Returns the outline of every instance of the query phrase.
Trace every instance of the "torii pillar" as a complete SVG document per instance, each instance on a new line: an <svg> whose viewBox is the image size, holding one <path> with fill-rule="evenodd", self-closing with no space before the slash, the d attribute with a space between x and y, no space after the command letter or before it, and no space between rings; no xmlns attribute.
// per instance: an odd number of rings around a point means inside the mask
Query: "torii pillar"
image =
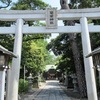
<svg viewBox="0 0 100 100"><path fill-rule="evenodd" d="M97 97L97 92L95 78L93 66L93 62L92 57L86 58L86 54L87 56L90 52L91 54L91 47L89 34L88 25L87 19L88 18L84 17L80 19L81 27L81 32L82 30L81 34L82 40L83 52L84 58L85 72L86 80L87 88L88 100L98 100Z"/></svg>
<svg viewBox="0 0 100 100"><path fill-rule="evenodd" d="M22 34L23 25L23 19L17 19L16 30L15 34L14 49L14 54L18 55L17 56L17 57L15 60L13 57L12 66L10 72L9 78L8 81L8 86L6 87L8 87L7 91L7 95L6 100L18 100L18 90L19 76L20 70L21 56L22 41L23 33Z"/></svg>

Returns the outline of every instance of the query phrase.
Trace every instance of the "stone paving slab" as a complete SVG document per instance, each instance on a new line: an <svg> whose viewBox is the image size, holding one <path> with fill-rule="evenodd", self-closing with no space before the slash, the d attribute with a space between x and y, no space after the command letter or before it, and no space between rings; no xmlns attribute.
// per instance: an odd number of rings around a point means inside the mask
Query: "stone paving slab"
<svg viewBox="0 0 100 100"><path fill-rule="evenodd" d="M45 85L43 85L40 89L36 89L32 94L27 95L27 97L25 98L20 100L81 100L79 99L75 99L67 96L59 84L59 82L55 80L50 80L52 81L47 81Z"/></svg>
<svg viewBox="0 0 100 100"><path fill-rule="evenodd" d="M35 100L71 100L64 92L60 87L58 83L58 81L53 80L51 81L47 81L45 86L42 90L34 99Z"/></svg>

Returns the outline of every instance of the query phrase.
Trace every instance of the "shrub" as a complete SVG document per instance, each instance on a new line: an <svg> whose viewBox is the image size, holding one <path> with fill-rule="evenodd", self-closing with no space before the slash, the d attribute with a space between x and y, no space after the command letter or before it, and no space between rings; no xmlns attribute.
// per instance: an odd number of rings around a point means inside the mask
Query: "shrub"
<svg viewBox="0 0 100 100"><path fill-rule="evenodd" d="M29 87L28 81L25 80L24 82L24 79L20 79L19 82L19 93L23 93L28 91L28 85Z"/></svg>
<svg viewBox="0 0 100 100"><path fill-rule="evenodd" d="M39 82L46 82L46 81L43 77L39 77Z"/></svg>

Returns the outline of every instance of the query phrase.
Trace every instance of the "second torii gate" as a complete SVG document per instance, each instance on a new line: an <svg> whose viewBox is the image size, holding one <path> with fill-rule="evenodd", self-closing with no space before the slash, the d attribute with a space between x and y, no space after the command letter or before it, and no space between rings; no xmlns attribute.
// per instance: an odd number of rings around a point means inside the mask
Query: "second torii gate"
<svg viewBox="0 0 100 100"><path fill-rule="evenodd" d="M21 58L21 54L22 42L23 34L28 34L45 33L81 33L82 39L83 53L85 69L86 80L88 96L88 100L97 100L97 92L96 87L94 74L92 57L86 58L85 56L91 52L91 47L89 33L100 32L100 25L89 25L87 21L87 17L89 19L100 19L100 8L92 8L90 9L79 9L63 10L59 10L55 12L57 14L55 18L57 18L57 20L80 20L80 24L79 25L71 26L59 26L55 28L51 28L40 26L35 27L31 26L24 25L24 21L29 21L42 20L46 20L47 12L47 10L10 10L9 11L5 10L0 10L0 21L16 21L16 25L9 27L0 27L0 34L15 34L14 50L14 54L18 55L17 59L13 59L13 61L11 71L10 80L8 88L7 100L18 100L18 88L19 74Z"/></svg>

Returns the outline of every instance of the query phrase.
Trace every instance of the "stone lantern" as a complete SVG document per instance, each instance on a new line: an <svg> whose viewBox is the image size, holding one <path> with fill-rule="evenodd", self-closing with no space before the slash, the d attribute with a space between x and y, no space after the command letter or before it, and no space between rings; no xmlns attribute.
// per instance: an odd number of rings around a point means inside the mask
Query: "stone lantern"
<svg viewBox="0 0 100 100"><path fill-rule="evenodd" d="M96 48L98 49L93 50L91 53L86 56L86 58L92 56L93 56L93 60L94 66L100 65L100 48Z"/></svg>
<svg viewBox="0 0 100 100"><path fill-rule="evenodd" d="M0 100L4 100L4 96L5 86L5 73L6 69L10 68L8 66L9 58L12 57L16 57L14 58L18 57L11 52L6 49L0 45Z"/></svg>
<svg viewBox="0 0 100 100"><path fill-rule="evenodd" d="M72 74L71 76L73 80L73 83L74 87L73 92L78 92L78 86L77 75L76 74Z"/></svg>
<svg viewBox="0 0 100 100"><path fill-rule="evenodd" d="M89 54L85 57L88 57L93 56L93 63L95 67L99 72L99 85L100 83L100 47L94 50Z"/></svg>
<svg viewBox="0 0 100 100"><path fill-rule="evenodd" d="M32 79L33 80L32 74L30 72L29 77L27 77L29 85L28 93L29 92L33 92L32 88L33 88L32 84L33 85Z"/></svg>

